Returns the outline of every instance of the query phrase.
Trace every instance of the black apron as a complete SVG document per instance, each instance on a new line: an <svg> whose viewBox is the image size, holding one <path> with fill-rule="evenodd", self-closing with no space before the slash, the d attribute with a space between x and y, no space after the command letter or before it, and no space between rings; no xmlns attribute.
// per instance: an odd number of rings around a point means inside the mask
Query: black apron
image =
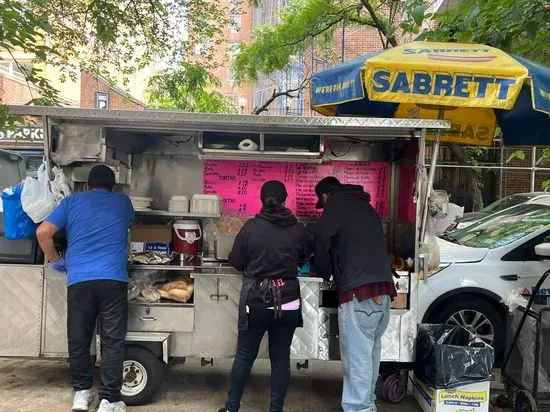
<svg viewBox="0 0 550 412"><path fill-rule="evenodd" d="M240 296L238 312L238 330L243 331L248 330L248 314L246 310L247 302L249 294L253 287L259 287L260 282L263 280L256 277L251 277L246 275L246 272L243 276L243 281ZM298 328L303 326L302 305L301 295L300 297L299 320ZM274 309L274 315L275 319L278 315L277 310L277 306L274 302L275 311ZM295 280L299 282L298 278Z"/></svg>

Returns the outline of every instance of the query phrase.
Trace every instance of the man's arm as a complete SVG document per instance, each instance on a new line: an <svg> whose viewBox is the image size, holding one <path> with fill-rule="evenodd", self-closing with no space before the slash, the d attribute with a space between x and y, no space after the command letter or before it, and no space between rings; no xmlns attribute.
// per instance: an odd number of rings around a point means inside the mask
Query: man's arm
<svg viewBox="0 0 550 412"><path fill-rule="evenodd" d="M60 257L55 249L53 238L58 231L66 227L67 223L68 198L66 198L51 212L42 224L38 227L36 235L40 246L49 262L52 263L59 261Z"/></svg>
<svg viewBox="0 0 550 412"><path fill-rule="evenodd" d="M332 274L332 265L330 253L332 238L337 235L338 229L338 218L335 214L335 209L331 208L327 205L323 214L320 218L317 225L315 233L315 243L314 258L316 275L321 277L328 281Z"/></svg>
<svg viewBox="0 0 550 412"><path fill-rule="evenodd" d="M38 228L36 234L39 244L45 255L49 263L53 263L59 261L60 257L55 248L53 239L55 234L59 231L59 228L55 225L49 222L45 221Z"/></svg>

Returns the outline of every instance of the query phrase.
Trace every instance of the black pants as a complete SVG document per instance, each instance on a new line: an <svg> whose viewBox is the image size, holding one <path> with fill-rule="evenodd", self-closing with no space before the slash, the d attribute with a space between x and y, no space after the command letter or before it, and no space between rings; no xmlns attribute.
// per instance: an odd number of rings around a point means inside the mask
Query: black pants
<svg viewBox="0 0 550 412"><path fill-rule="evenodd" d="M271 391L270 412L282 412L285 399L290 379L290 347L295 330L299 322L299 310L291 311L283 311L281 318L275 320L273 310L262 309L250 311L247 331L239 331L237 351L232 367L230 379L230 387L226 408L231 412L238 412L244 389L249 379L252 366L257 356L261 341L266 331L268 332L269 344L269 355L271 363Z"/></svg>
<svg viewBox="0 0 550 412"><path fill-rule="evenodd" d="M128 315L127 292L127 283L105 280L98 280L78 283L68 287L67 300L68 317L67 322L69 356L71 379L71 383L75 391L90 389L93 383L93 371L90 353L90 346L92 341L97 320L99 320L99 331L101 339L100 383L99 392L100 399L105 399L111 402L119 402L121 397L122 378Z"/></svg>

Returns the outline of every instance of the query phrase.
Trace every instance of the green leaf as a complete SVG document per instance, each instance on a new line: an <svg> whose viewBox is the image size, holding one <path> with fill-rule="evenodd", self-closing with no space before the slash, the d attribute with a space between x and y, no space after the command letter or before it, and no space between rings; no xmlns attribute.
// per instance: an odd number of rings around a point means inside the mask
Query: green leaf
<svg viewBox="0 0 550 412"><path fill-rule="evenodd" d="M529 39L534 40L537 36L539 28L539 23L535 21L531 21L526 23L525 30L526 28L526 33Z"/></svg>
<svg viewBox="0 0 550 412"><path fill-rule="evenodd" d="M550 187L550 180L546 180L544 181L543 181L541 185L544 192L547 192Z"/></svg>
<svg viewBox="0 0 550 412"><path fill-rule="evenodd" d="M526 156L524 151L520 150L518 150L512 153L511 154L506 161L507 163L515 159L524 160Z"/></svg>
<svg viewBox="0 0 550 412"><path fill-rule="evenodd" d="M426 5L417 5L413 10L411 14L416 24L416 25L421 26L424 20L426 8Z"/></svg>

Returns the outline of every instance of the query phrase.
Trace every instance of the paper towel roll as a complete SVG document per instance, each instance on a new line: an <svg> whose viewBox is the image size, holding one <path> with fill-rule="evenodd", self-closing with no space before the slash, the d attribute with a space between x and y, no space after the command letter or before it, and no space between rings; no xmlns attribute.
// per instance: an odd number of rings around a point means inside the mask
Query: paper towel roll
<svg viewBox="0 0 550 412"><path fill-rule="evenodd" d="M245 139L239 143L238 148L239 150L248 151L254 151L258 150L258 145L253 141L249 139Z"/></svg>

